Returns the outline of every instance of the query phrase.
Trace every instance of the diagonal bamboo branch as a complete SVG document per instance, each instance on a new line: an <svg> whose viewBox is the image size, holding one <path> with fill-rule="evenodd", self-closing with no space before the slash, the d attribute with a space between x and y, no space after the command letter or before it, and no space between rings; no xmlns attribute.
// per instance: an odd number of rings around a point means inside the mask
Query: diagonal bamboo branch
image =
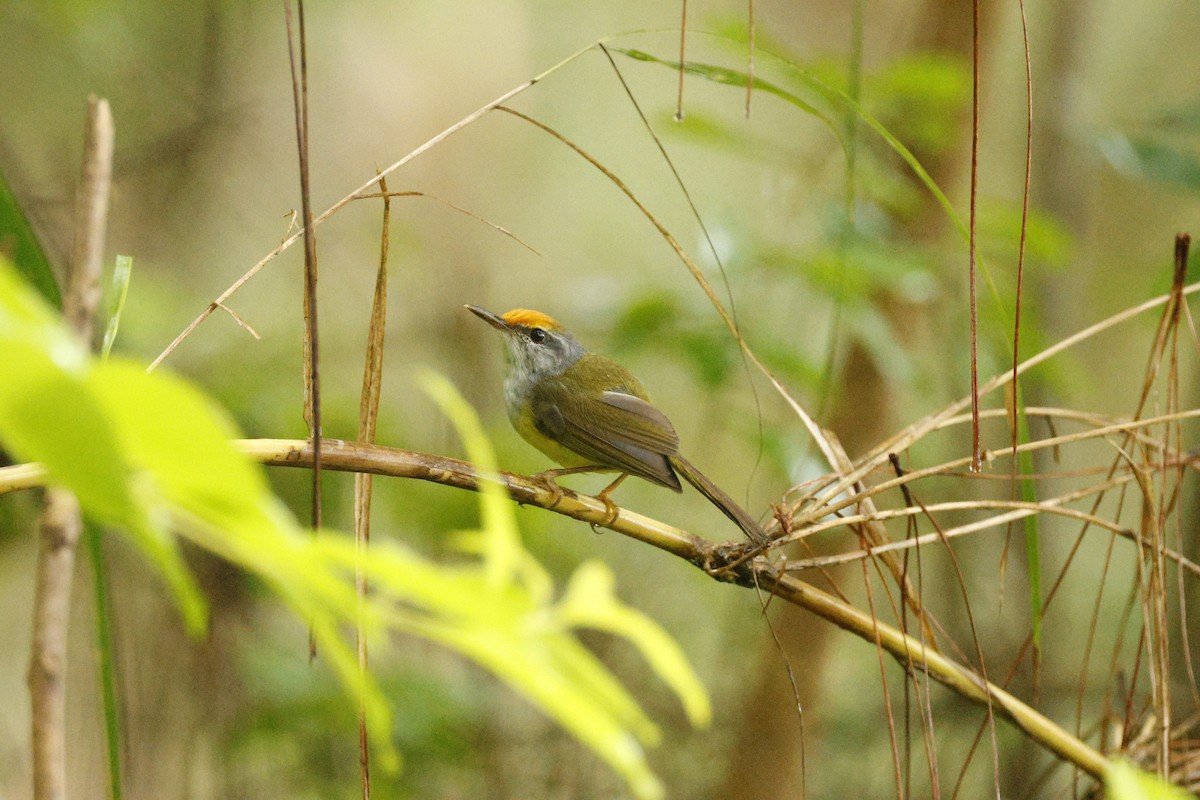
<svg viewBox="0 0 1200 800"><path fill-rule="evenodd" d="M1019 699L982 678L972 669L931 650L916 639L788 573L786 562L773 562L763 555L755 556L747 543L716 543L654 519L621 508L615 521L602 501L564 489L560 498L529 478L501 472L496 477L518 503L537 506L614 531L673 554L705 570L716 579L762 589L818 615L872 644L877 641L907 670L920 670L968 700L984 705L990 696L993 709L1039 745L1100 779L1108 765L1107 758ZM377 446L327 439L322 450L326 468L424 480L468 490L477 490L479 477L474 465L456 459ZM240 440L237 447L267 465L305 467L311 464L311 449L301 440Z"/></svg>
<svg viewBox="0 0 1200 800"><path fill-rule="evenodd" d="M921 671L970 701L983 705L991 698L993 710L1046 750L1101 779L1109 763L1102 754L999 686L986 683L974 670L934 651L918 640L792 575L786 561L772 561L744 542L714 542L652 518L621 508L614 520L603 501L564 488L558 496L530 478L501 471L495 475L517 503L536 506L625 535L690 562L718 580L765 591L812 612L874 645L876 641L908 671ZM479 490L479 473L471 463L448 457L325 438L322 447L323 466L327 469L422 480L471 491ZM235 442L239 450L269 466L311 467L312 452L307 440L254 439ZM35 464L0 468L0 494L38 484L46 475Z"/></svg>

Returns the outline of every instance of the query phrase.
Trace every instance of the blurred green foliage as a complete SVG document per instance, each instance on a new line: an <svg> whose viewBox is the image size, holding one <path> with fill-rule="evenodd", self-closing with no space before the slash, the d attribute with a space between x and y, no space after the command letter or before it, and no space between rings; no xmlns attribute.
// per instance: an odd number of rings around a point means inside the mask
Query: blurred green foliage
<svg viewBox="0 0 1200 800"><path fill-rule="evenodd" d="M970 64L956 54L925 52L898 59L886 65L880 71L866 75L863 88L863 103L902 141L918 152L931 153L942 152L955 143L962 126L961 116L968 108L971 92L971 77ZM832 75L842 74L845 70L833 69Z"/></svg>
<svg viewBox="0 0 1200 800"><path fill-rule="evenodd" d="M5 256L48 303L57 308L61 306L61 295L57 282L43 248L29 224L27 215L22 212L2 172L0 172L0 256Z"/></svg>
<svg viewBox="0 0 1200 800"><path fill-rule="evenodd" d="M397 630L435 641L471 659L508 681L620 772L637 798L662 797L662 785L648 768L639 745L657 743L659 731L619 682L571 633L576 628L598 629L630 640L682 702L692 723L706 726L712 716L708 696L680 649L655 622L616 601L611 570L595 561L578 568L558 602L553 602L551 578L521 545L510 501L498 481L482 481L483 530L459 535L458 549L476 557L441 567L386 542L361 555L346 537L307 536L269 492L262 470L232 449L237 430L218 407L180 379L121 360L94 361L50 309L0 260L0 350L8 366L7 380L0 385L0 439L16 456L44 464L52 481L73 490L87 516L130 535L172 587L189 628L196 634L205 626L206 604L180 554L175 531L258 577L305 621L351 697L361 698L374 740L387 764L396 761L389 713L373 676L360 673L339 626L356 621L368 631ZM494 471L494 457L473 412L445 380L429 376L425 383L454 421L481 471ZM354 591L354 573L361 564L378 592L360 605Z"/></svg>
<svg viewBox="0 0 1200 800"><path fill-rule="evenodd" d="M1112 134L1101 141L1100 148L1110 164L1124 174L1140 179L1158 182L1191 192L1200 192L1200 157L1195 149L1185 147L1182 143L1161 140L1150 135L1132 135Z"/></svg>
<svg viewBox="0 0 1200 800"><path fill-rule="evenodd" d="M1111 800L1183 800L1196 796L1163 780L1159 777L1141 770L1120 759L1114 761L1105 778L1107 797Z"/></svg>

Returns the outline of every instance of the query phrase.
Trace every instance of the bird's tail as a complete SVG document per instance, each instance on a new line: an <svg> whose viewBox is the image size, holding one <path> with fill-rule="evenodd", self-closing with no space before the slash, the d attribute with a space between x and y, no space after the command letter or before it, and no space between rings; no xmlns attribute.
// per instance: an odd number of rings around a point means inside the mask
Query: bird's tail
<svg viewBox="0 0 1200 800"><path fill-rule="evenodd" d="M740 528L756 544L765 544L769 538L756 520L721 489L681 455L676 454L670 457L672 464L683 477Z"/></svg>

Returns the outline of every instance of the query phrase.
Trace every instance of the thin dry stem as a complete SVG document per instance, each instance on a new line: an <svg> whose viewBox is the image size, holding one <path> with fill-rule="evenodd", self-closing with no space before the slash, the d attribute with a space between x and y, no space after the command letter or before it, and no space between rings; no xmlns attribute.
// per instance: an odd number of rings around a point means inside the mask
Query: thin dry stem
<svg viewBox="0 0 1200 800"><path fill-rule="evenodd" d="M980 121L979 113L980 81L980 13L978 0L972 2L973 16L972 47L972 75L973 79L969 202L969 326L970 372L972 423L972 446L970 467L975 473L981 470L980 424L979 420L980 398L978 365L977 240L976 232L977 226L978 164ZM996 791L999 797L998 773Z"/></svg>
<svg viewBox="0 0 1200 800"><path fill-rule="evenodd" d="M262 340L261 336L247 321L231 308L223 304L218 304L219 308L227 313L238 325L248 332L251 336L257 340Z"/></svg>
<svg viewBox="0 0 1200 800"><path fill-rule="evenodd" d="M39 526L39 547L33 620L33 640L27 678L31 698L33 793L34 800L66 800L66 741L65 732L66 698L65 674L71 591L76 546L81 528L80 510L75 496L69 491L52 488L47 490Z"/></svg>
<svg viewBox="0 0 1200 800"><path fill-rule="evenodd" d="M858 504L864 495L869 497L878 495L921 478L945 474L969 465L971 457L963 457L931 467L906 472L904 476L881 482L861 492L846 494L845 473L829 478L829 487L821 490L794 515L796 526L793 533L779 540L785 542L800 537L816 520ZM1113 433L1123 433L1170 421L1200 417L1200 408L1141 420L1111 424L1086 431L1023 443L1016 448L1017 453L1056 448L1071 443L1103 438ZM987 461L1014 454L1011 446L987 453ZM1167 453L1168 458L1195 465L1196 459ZM865 474L860 461L858 466L848 474Z"/></svg>
<svg viewBox="0 0 1200 800"><path fill-rule="evenodd" d="M381 394L387 309L388 259L390 240L390 199L386 179L380 176L379 183L383 206L381 229L380 259L378 267L369 328L360 401L358 437L361 442L374 443ZM361 612L369 589L362 559L369 546L370 532L370 514L373 483L373 475L356 472L354 485L355 582L359 603L360 618L356 626L356 644L359 670L365 674L368 668L368 647ZM369 800L370 790L369 745L365 705L360 698L358 713L360 772L363 800Z"/></svg>
<svg viewBox="0 0 1200 800"><path fill-rule="evenodd" d="M96 311L100 298L100 285L112 174L112 157L115 135L110 107L106 100L91 96L89 100L87 133L85 143L83 170L76 208L76 218L68 287L63 299L63 315L69 325L82 339L90 344Z"/></svg>
<svg viewBox="0 0 1200 800"><path fill-rule="evenodd" d="M803 571L820 567L826 567L931 544L943 539L950 539L1005 525L1010 522L1045 513L1078 520L1112 532L1148 549L1152 546L1135 532L1101 517L1073 509L1062 508L1060 504L1105 491L1131 479L1127 477L1120 481L1113 481L1101 487L1089 487L1078 492L1039 502L1009 501L954 501L932 504L926 508L930 513L949 511L974 510L986 508L1013 509L1009 512L947 529L940 534L932 533L875 546L869 549L789 561L788 571ZM841 518L812 526L808 531L812 534L862 523L866 519L861 515L848 515ZM1161 552L1165 559L1176 563L1181 569L1200 579L1200 566L1173 549L1163 548ZM920 510L904 508L879 511L873 519L879 521L921 514Z"/></svg>
<svg viewBox="0 0 1200 800"><path fill-rule="evenodd" d="M889 542L886 529L879 521L879 513L872 498L861 490L857 495L862 498L862 503L858 505L860 519L854 526L860 537L867 545L866 551L877 556L887 567L900 589L905 603L914 613L923 628L923 635L928 645L936 649L936 638L926 611L921 604L920 594L914 590L905 571L904 566L887 547ZM839 459L838 467L843 470L848 469L851 464L840 442L832 432L827 432L828 441Z"/></svg>
<svg viewBox="0 0 1200 800"><path fill-rule="evenodd" d="M886 665L883 657L884 653L879 633L878 615L874 605L874 595L866 562L861 564L863 583L871 618L876 621L874 628L874 642L878 659L885 717L889 734L889 742L892 759L893 773L897 798L903 798L904 774L901 763L894 715Z"/></svg>
<svg viewBox="0 0 1200 800"><path fill-rule="evenodd" d="M411 190L405 191L360 193L355 199L368 199L384 197L418 197L432 200L484 224L496 231L508 237L535 255L542 256L541 252L506 228L462 207L426 192Z"/></svg>
<svg viewBox="0 0 1200 800"><path fill-rule="evenodd" d="M313 219L311 224L315 227L350 204L361 194L370 190L380 177L386 177L507 101L531 87L546 77L590 50L595 45L588 45L531 79L511 89L443 130L409 153L382 170L349 193ZM148 368L148 372L153 370L181 344L204 321L263 268L302 237L305 229L301 228L286 238L249 269L214 300L189 323L155 359Z"/></svg>
<svg viewBox="0 0 1200 800"><path fill-rule="evenodd" d="M943 426L971 404L971 394L960 399L910 425L882 442L856 461L856 470L831 482L823 491L824 498L832 498L845 492L873 471L882 467L887 463L889 453L901 452L913 445L929 433ZM1017 372L1018 376L1081 343L1153 309L1166 304L1172 295L1168 293L1150 299L1112 315L1059 341L1022 362ZM1015 376L1010 369L994 376L980 388L980 395L984 396L1011 383ZM1200 281L1184 287L1182 294L1186 296L1200 291ZM997 450L988 454L991 458L1005 454L1008 450ZM970 459L966 459L962 464L970 465ZM1135 427L1140 423L1130 423Z"/></svg>
<svg viewBox="0 0 1200 800"><path fill-rule="evenodd" d="M68 625L76 545L82 524L77 499L68 491L53 488L47 491L40 523L40 544L37 564L33 616L33 637L28 674L31 703L33 794L35 800L63 800L66 796L65 668L67 661ZM106 100L92 96L89 100L81 183L77 200L73 250L63 301L63 315L81 340L91 343L99 294L110 191L115 132L110 108Z"/></svg>
<svg viewBox="0 0 1200 800"><path fill-rule="evenodd" d="M303 317L304 321L303 350L303 417L308 425L313 451L313 465L311 479L311 527L314 532L323 526L321 437L322 433L322 416L317 286L318 282L317 246L311 203L308 130L307 57L303 0L296 0L298 21L298 36L292 32L291 0L284 0L285 15L295 112L295 127L297 139L304 245ZM310 627L308 649L310 661L317 656L316 635Z"/></svg>
<svg viewBox="0 0 1200 800"><path fill-rule="evenodd" d="M681 0L680 39L680 48L677 99L675 121L680 122L684 119L683 106L685 75L685 62L688 0Z"/></svg>

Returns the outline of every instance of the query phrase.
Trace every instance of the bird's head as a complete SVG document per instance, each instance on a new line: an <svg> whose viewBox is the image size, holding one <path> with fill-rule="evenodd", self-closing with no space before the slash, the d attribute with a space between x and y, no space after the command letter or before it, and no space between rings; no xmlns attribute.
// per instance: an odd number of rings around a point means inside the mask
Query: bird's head
<svg viewBox="0 0 1200 800"><path fill-rule="evenodd" d="M466 305L467 309L497 329L504 337L507 352L510 375L517 383L529 385L545 377L559 374L579 360L585 352L581 344L559 322L542 312L525 309L514 309L500 316L477 306Z"/></svg>

